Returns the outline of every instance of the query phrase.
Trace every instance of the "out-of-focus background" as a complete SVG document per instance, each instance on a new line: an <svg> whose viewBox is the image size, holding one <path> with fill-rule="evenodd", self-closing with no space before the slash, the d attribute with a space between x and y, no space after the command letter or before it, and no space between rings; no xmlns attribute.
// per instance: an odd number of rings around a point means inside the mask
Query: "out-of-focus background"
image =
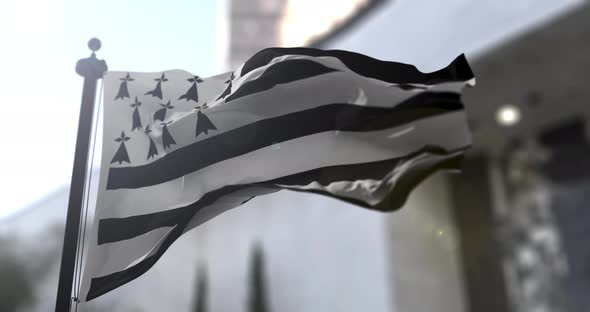
<svg viewBox="0 0 590 312"><path fill-rule="evenodd" d="M270 46L305 46L356 51L381 59L412 63L425 72L442 68L459 54L465 52L477 77L477 87L465 91L464 100L475 139L461 175L437 174L421 184L401 211L388 214L372 212L319 196L285 192L261 197L216 218L179 239L148 274L78 309L82 311L170 311L293 312L297 311L452 312L590 312L590 87L590 3L578 0L469 1L465 0L309 0L135 1L13 0L0 3L0 69L0 99L3 105L0 131L5 135L0 154L2 202L0 209L0 311L53 311L82 81L72 70L76 60L87 56L86 40L97 35L104 43L98 54L113 70L152 71L182 68L204 77L233 69L257 51Z"/></svg>

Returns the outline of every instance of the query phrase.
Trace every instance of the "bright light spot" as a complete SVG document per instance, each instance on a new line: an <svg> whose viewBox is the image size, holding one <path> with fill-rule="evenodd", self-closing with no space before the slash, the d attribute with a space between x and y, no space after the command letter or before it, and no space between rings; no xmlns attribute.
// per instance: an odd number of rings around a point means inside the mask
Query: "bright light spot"
<svg viewBox="0 0 590 312"><path fill-rule="evenodd" d="M318 37L328 32L355 14L358 10L367 4L368 0L324 0L320 1L314 0L289 0L284 15L282 18L280 28L282 46L303 46L315 37Z"/></svg>
<svg viewBox="0 0 590 312"><path fill-rule="evenodd" d="M496 119L499 124L503 126L512 126L518 123L521 118L521 114L519 108L515 106L509 105L501 106L496 113Z"/></svg>
<svg viewBox="0 0 590 312"><path fill-rule="evenodd" d="M439 235L437 236L441 236L444 235L444 231L440 230L439 230L437 234Z"/></svg>

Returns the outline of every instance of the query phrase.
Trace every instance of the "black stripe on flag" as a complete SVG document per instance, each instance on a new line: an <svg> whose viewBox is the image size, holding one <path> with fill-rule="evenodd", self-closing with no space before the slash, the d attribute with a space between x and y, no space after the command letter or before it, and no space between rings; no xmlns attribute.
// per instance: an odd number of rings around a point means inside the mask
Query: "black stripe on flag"
<svg viewBox="0 0 590 312"><path fill-rule="evenodd" d="M163 211L155 213L133 216L122 218L110 218L100 219L99 223L98 238L98 245L129 239L146 233L154 229L169 226L176 226L182 218L189 217L191 212L188 207L180 208Z"/></svg>
<svg viewBox="0 0 590 312"><path fill-rule="evenodd" d="M441 157L423 166L416 166L409 172L399 177L394 187L381 203L371 206L363 201L340 196L329 192L316 190L296 190L296 191L316 193L328 196L367 208L385 211L392 211L400 208L406 200L412 190L425 178L440 169L460 169L460 163L465 147L452 151L447 151L442 148L433 146L427 146L415 152L403 157L398 157L382 161L368 163L325 167L267 181L249 184L226 186L206 194L198 201L188 206L167 211L157 213L126 218L120 222L101 223L98 230L103 232L124 233L120 235L118 240L130 239L129 233L141 235L157 228L150 221L162 214L167 218L175 216L176 225L155 253L129 268L104 276L92 278L90 288L85 300L89 301L125 284L137 278L151 268L172 244L177 238L181 236L194 214L204 207L212 204L220 198L236 191L251 187L261 186L281 189L278 185L307 185L315 180L324 185L341 180L383 179L385 175L391 172L400 161L407 160L425 153ZM111 239L118 234L109 234ZM171 220L167 227L175 222Z"/></svg>
<svg viewBox="0 0 590 312"><path fill-rule="evenodd" d="M286 60L270 66L261 76L254 80L247 82L236 91L225 99L226 102L248 95L268 90L279 84L284 84L329 73L339 71L314 61L302 59L295 59L293 60Z"/></svg>
<svg viewBox="0 0 590 312"><path fill-rule="evenodd" d="M417 84L434 84L443 82L458 81L465 81L475 78L471 70L464 54L460 55L447 67L437 71L429 73L422 73L415 66L396 62L384 61L369 57L365 55L347 51L339 50L322 50L310 48L268 48L257 53L247 61L244 64L241 71L241 77L255 69L266 65L271 62L274 58L287 55L300 55L316 57L333 57L337 58L351 70L362 76L373 78L392 83Z"/></svg>
<svg viewBox="0 0 590 312"><path fill-rule="evenodd" d="M197 142L174 151L164 157L145 165L133 167L114 167L109 169L107 189L138 188L155 185L178 178L224 160L242 155L261 148L307 135L330 131L375 131L397 126L423 118L463 109L459 94L443 92L424 92L416 95L391 108L361 106L352 104L330 104L281 116L258 121Z"/></svg>

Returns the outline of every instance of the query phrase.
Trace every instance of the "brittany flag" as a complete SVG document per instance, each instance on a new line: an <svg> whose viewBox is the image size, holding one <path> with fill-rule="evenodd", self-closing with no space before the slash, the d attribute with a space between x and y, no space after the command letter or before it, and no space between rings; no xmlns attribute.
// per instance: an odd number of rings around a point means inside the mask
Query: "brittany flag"
<svg viewBox="0 0 590 312"><path fill-rule="evenodd" d="M174 241L186 232L227 210L237 207L255 197L284 189L319 194L378 211L392 211L402 207L413 187L437 170L459 170L462 156L472 143L460 94L465 84L473 84L474 77L464 56L459 56L447 67L431 73L422 73L411 65L377 60L357 53L336 50L328 51L304 48L269 48L256 54L235 71L207 78L203 78L181 70L152 73L126 72L107 72L104 78L104 123L102 157L97 205L93 224L89 231L88 247L80 300L92 300L139 277L153 266Z"/></svg>

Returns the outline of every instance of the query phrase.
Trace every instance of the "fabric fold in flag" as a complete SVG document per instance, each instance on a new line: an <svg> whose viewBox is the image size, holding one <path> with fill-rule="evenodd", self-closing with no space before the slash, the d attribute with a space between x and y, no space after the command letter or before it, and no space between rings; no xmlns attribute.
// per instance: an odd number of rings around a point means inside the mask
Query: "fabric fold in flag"
<svg viewBox="0 0 590 312"><path fill-rule="evenodd" d="M108 72L104 78L104 104L102 158L97 206L88 236L88 253L82 283L83 300L92 300L137 278L151 268L172 244L184 233L218 215L262 195L284 190L319 194L365 208L386 212L401 208L412 190L432 173L443 170L460 171L462 157L472 143L460 91L476 81L464 55L459 56L446 67L431 73L423 73L412 65L378 60L361 54L346 51L303 48L269 48L259 52L234 71L207 78L180 70L151 73L129 72Z"/></svg>

